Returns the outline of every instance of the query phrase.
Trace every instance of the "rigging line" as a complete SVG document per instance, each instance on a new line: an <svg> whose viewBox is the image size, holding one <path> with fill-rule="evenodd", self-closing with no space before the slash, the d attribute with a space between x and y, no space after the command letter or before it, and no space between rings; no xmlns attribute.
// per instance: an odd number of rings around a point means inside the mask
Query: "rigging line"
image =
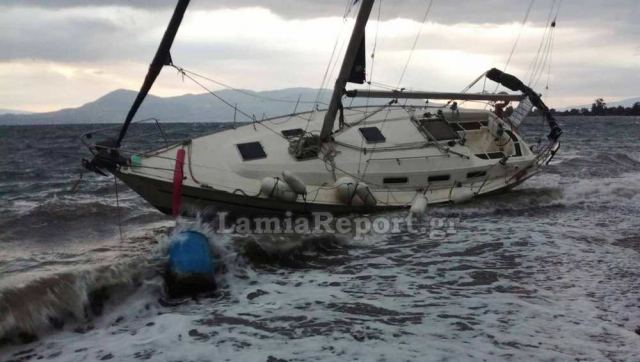
<svg viewBox="0 0 640 362"><path fill-rule="evenodd" d="M343 19L348 17L356 3L359 1L357 0L347 0L346 7L345 5L345 10L343 14Z"/></svg>
<svg viewBox="0 0 640 362"><path fill-rule="evenodd" d="M482 79L484 78L484 79L486 83L486 77L487 72L484 72L461 91L460 93L465 93L470 89L477 83ZM484 88L483 86L483 90L484 92Z"/></svg>
<svg viewBox="0 0 640 362"><path fill-rule="evenodd" d="M540 75L544 71L548 51L551 38L550 34L545 40L544 45L542 49L542 56L539 62L536 66L532 73L527 86L534 87Z"/></svg>
<svg viewBox="0 0 640 362"><path fill-rule="evenodd" d="M421 35L426 21L431 10L434 0L429 0L429 2L423 18L422 23L418 32L415 38L410 52L400 77L397 88L399 88L403 80L414 51L417 45L419 39Z"/></svg>
<svg viewBox="0 0 640 362"><path fill-rule="evenodd" d="M228 172L228 169L212 166L205 165L196 163L193 163L189 166L200 168L213 170L223 172ZM173 171L173 168L167 168L150 166L140 165L139 166L135 166L135 168L144 168L157 170L168 171ZM174 161L177 159L175 157L171 157L158 155L153 155L146 158L155 158L172 161ZM193 142L188 143L191 145Z"/></svg>
<svg viewBox="0 0 640 362"><path fill-rule="evenodd" d="M327 79L334 79L334 74L336 70L341 63L341 59L338 55L333 61L333 63L329 72ZM344 54L344 49L346 45L347 47L348 41L348 36L344 36L342 39L337 55ZM345 18L345 24L347 23ZM344 29L344 24L343 27Z"/></svg>
<svg viewBox="0 0 640 362"><path fill-rule="evenodd" d="M255 117L243 111L234 105L225 100L219 96L202 84L188 74L183 72L181 74L195 83L206 91L213 96L228 106L232 108L252 121L253 125L257 124L262 126L269 130L280 137L286 140L286 138L281 133L274 130L269 127L262 122L264 121L257 121ZM173 66L180 71L182 70L179 67Z"/></svg>
<svg viewBox="0 0 640 362"><path fill-rule="evenodd" d="M369 76L368 87L369 91L371 91L373 77L374 71L375 59L375 55L377 50L377 46L380 26L381 14L382 0L378 1L378 13L376 25L376 29L374 39L371 56L371 61L370 72ZM366 98L365 113L368 113L368 109L370 102L370 98L368 97Z"/></svg>
<svg viewBox="0 0 640 362"><path fill-rule="evenodd" d="M549 28L548 29L548 25L543 34L535 57L531 63L527 72L528 82L527 80L527 85L530 86L533 79L538 68L540 60L540 55L542 54L543 50L546 46L548 32Z"/></svg>
<svg viewBox="0 0 640 362"><path fill-rule="evenodd" d="M177 69L180 74L189 79L205 90L207 92L222 102L226 105L235 110L249 119L255 122L254 117L243 111L213 92L201 83L199 82L187 73L181 68L177 66L173 65L172 66Z"/></svg>
<svg viewBox="0 0 640 362"><path fill-rule="evenodd" d="M552 35L550 53L547 70L547 74L545 88L546 96L548 96L551 72L553 59L553 51L555 36Z"/></svg>
<svg viewBox="0 0 640 362"><path fill-rule="evenodd" d="M506 72L514 54L527 22L532 9L535 2L535 0L531 0L528 6L523 19L521 25L519 32L515 40L511 50L504 67L502 72ZM496 93L501 85L497 83L493 92ZM489 105L488 103L485 107L485 110Z"/></svg>
<svg viewBox="0 0 640 362"><path fill-rule="evenodd" d="M242 89L236 88L232 86L203 75L197 73L180 67L181 71L189 74L206 80L236 92L252 97L268 101L294 104L298 103L303 104L307 103L310 104L318 103L326 105L326 103L310 101L299 101L282 99L265 96L250 92Z"/></svg>
<svg viewBox="0 0 640 362"><path fill-rule="evenodd" d="M192 166L193 164L192 160L192 156L193 142L190 142L187 147L188 163L188 169L191 177L194 182L201 185L202 184L194 175Z"/></svg>
<svg viewBox="0 0 640 362"><path fill-rule="evenodd" d="M343 32L344 24L343 22L343 26L340 30L337 37L333 47L332 52L330 56L329 61L325 70L320 86L316 95L315 103L317 104L320 103L320 98L324 92L324 88L329 77L330 72L335 61L337 51L340 43L341 36Z"/></svg>
<svg viewBox="0 0 640 362"><path fill-rule="evenodd" d="M552 46L554 35L553 28L549 33L547 41L543 50L544 55L541 61L532 81L531 86L535 87L543 74L549 60L551 53Z"/></svg>
<svg viewBox="0 0 640 362"><path fill-rule="evenodd" d="M325 80L324 79L325 82L321 88L323 94L324 90L324 87L329 79L333 79L335 77L333 76L340 63L340 59L341 60L339 56L336 56L335 58L331 60L331 66ZM336 55L344 54L344 49L348 42L348 37L343 37L342 40L339 45L338 51Z"/></svg>
<svg viewBox="0 0 640 362"><path fill-rule="evenodd" d="M343 53L344 48L348 42L348 36L344 36L344 28L348 21L348 17L352 10L359 0L348 0L348 4L350 4L348 10L343 18L343 22L341 30L338 39L342 38L340 45L339 50L335 59L330 60L330 68L329 72L327 76L327 80L329 79L333 79L333 75L340 62L341 64L339 55ZM324 83L320 90L324 89ZM326 80L323 81L326 82Z"/></svg>
<svg viewBox="0 0 640 362"><path fill-rule="evenodd" d="M528 85L531 86L535 83L539 76L543 71L545 67L546 63L547 56L549 51L549 47L551 39L553 33L550 31L545 38L539 61L536 65L532 72L530 80Z"/></svg>
<svg viewBox="0 0 640 362"><path fill-rule="evenodd" d="M552 29L550 45L549 53L549 57L547 65L547 76L545 88L546 93L548 94L550 80L551 70L553 58L553 50L555 42L555 28L557 24L557 20L562 2L562 0L559 0L555 15L553 20L551 24Z"/></svg>
<svg viewBox="0 0 640 362"><path fill-rule="evenodd" d="M364 178L368 169L368 167L370 163L370 161L373 156L373 152L378 144L379 143L375 143L373 146L369 156L365 164L361 177ZM382 122L379 127L380 131L382 131L391 111L391 107L388 107L384 118Z"/></svg>
<svg viewBox="0 0 640 362"><path fill-rule="evenodd" d="M397 87L386 84L379 82L377 82L371 81L370 84L382 89L392 90L396 90L398 89Z"/></svg>
<svg viewBox="0 0 640 362"><path fill-rule="evenodd" d="M368 86L368 90L371 91L373 76L374 73L375 57L377 46L381 17L382 0L380 0L378 4L378 13L376 25L376 29L374 38L374 42L371 55L371 63L369 79ZM359 152L357 173L359 176L361 172L363 151ZM371 98L367 97L365 107L365 115L367 115L370 104L370 99ZM361 138L361 142L360 146L361 150L364 149L364 138ZM369 117L370 116L365 116L364 120ZM376 110L374 114L378 112Z"/></svg>
<svg viewBox="0 0 640 362"><path fill-rule="evenodd" d="M528 73L529 75L529 80L528 85L530 85L533 78L534 71L537 67L543 47L546 41L548 33L551 29L550 26L554 8L556 4L556 0L553 0L553 2L547 17L545 30L539 44L536 56L530 65Z"/></svg>
<svg viewBox="0 0 640 362"><path fill-rule="evenodd" d="M548 88L549 78L552 56L552 52L554 41L554 33L552 32L550 36L549 44L543 65L543 67L541 68L537 77L533 84L536 86L542 77L546 69L547 75L546 88Z"/></svg>
<svg viewBox="0 0 640 362"><path fill-rule="evenodd" d="M511 50L510 54L505 65L503 69L504 72L506 72L514 54L527 22L533 6L535 2L535 0L531 0L527 9L523 20L521 26L520 30Z"/></svg>
<svg viewBox="0 0 640 362"><path fill-rule="evenodd" d="M352 0L348 0L343 17L341 26L336 37L332 51L328 62L324 72L322 80L315 99L316 106L314 106L309 115L307 119L307 124L305 127L305 132L306 132L316 112L318 104L323 93L326 82L329 76L329 73L333 63L336 56L336 52L344 31L345 24L347 23L347 18L352 9L355 4Z"/></svg>
<svg viewBox="0 0 640 362"><path fill-rule="evenodd" d="M275 122L275 120L270 122L274 125L281 125L286 123L290 121L296 114L299 103L296 103L294 107L293 112L289 114L289 116L285 119L283 121ZM298 97L298 102L301 98L301 93Z"/></svg>

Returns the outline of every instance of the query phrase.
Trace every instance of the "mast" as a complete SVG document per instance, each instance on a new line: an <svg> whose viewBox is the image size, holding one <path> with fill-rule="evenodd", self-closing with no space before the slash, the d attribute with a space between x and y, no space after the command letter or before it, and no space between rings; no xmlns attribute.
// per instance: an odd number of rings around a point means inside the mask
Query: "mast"
<svg viewBox="0 0 640 362"><path fill-rule="evenodd" d="M119 148L122 140L125 136L129 126L135 115L162 69L163 65L171 65L172 63L170 52L171 47L181 23L183 17L190 0L179 0L177 4L169 24L166 30L156 53L151 63L143 84L127 115L114 148Z"/></svg>
<svg viewBox="0 0 640 362"><path fill-rule="evenodd" d="M336 80L329 106L324 118L324 121L320 136L322 142L327 140L332 132L336 117L346 85L352 73L356 58L364 40L365 28L375 0L361 0L361 5L354 27L339 74Z"/></svg>

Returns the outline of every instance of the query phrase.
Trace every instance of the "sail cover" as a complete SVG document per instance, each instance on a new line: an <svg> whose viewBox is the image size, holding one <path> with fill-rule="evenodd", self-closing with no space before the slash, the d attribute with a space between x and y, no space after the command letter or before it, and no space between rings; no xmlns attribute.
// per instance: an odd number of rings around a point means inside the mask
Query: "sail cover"
<svg viewBox="0 0 640 362"><path fill-rule="evenodd" d="M348 82L362 84L365 82L366 78L366 71L365 73L366 61L365 37L363 33L362 41L359 48L352 68L349 77Z"/></svg>
<svg viewBox="0 0 640 362"><path fill-rule="evenodd" d="M538 108L543 114L551 130L550 134L547 136L551 140L557 140L562 133L562 131L553 115L552 115L550 110L542 100L540 95L516 77L510 74L501 71L495 68L492 68L485 74L487 78L500 84L513 91L521 91L526 96L528 100L533 106Z"/></svg>

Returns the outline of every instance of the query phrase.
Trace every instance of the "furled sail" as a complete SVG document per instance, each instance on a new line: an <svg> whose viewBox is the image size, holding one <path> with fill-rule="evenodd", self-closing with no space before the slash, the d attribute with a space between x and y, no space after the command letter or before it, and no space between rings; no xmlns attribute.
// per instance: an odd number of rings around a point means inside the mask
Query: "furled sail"
<svg viewBox="0 0 640 362"><path fill-rule="evenodd" d="M365 39L365 35L363 34L362 40L358 49L350 75L347 82L362 84L366 81L366 56Z"/></svg>
<svg viewBox="0 0 640 362"><path fill-rule="evenodd" d="M135 115L145 98L159 74L163 66L172 64L170 52L171 47L181 23L185 12L190 0L179 0L177 4L169 24L165 32L158 49L151 63L143 84L128 113L126 118L114 147L118 148L126 134L129 126Z"/></svg>

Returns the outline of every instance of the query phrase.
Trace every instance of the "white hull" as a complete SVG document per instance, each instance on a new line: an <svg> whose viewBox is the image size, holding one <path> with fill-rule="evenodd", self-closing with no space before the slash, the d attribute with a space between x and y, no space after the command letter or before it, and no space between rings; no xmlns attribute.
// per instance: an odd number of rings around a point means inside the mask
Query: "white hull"
<svg viewBox="0 0 640 362"><path fill-rule="evenodd" d="M300 160L290 153L289 146L297 137L285 138L282 131L300 128L314 134L322 127L323 112L303 113L275 118L208 135L139 156L130 166L120 166L117 175L152 204L165 212L170 212L174 165L178 149L185 149L182 209L191 211L212 208L232 211L253 209L258 212L310 212L318 210L337 212L366 212L410 207L417 194L425 194L429 204L459 201L511 188L536 173L550 156L547 148L543 154L534 154L514 129L497 138L495 130L500 123L507 130L509 125L488 111L470 110L444 111L445 122L456 130L459 139L433 141L420 126L420 119L435 118L422 116L428 109L396 106L383 108L373 107L345 109L345 126L333 134L332 140L324 143L316 157ZM306 185L306 197L299 195L295 201L286 201L260 191L263 178L280 177L285 169L294 174ZM367 183L376 205L366 205L356 197L349 203L340 198L334 183L343 176ZM245 160L237 145L259 141L265 157ZM359 129L376 126L384 137L384 142L368 143Z"/></svg>

